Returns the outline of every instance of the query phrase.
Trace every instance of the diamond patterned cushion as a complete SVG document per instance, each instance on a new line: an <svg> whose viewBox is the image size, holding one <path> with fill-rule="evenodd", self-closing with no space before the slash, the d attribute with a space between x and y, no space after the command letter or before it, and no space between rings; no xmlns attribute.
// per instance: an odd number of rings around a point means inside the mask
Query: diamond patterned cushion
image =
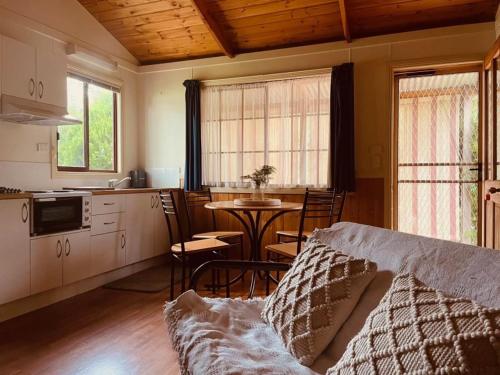
<svg viewBox="0 0 500 375"><path fill-rule="evenodd" d="M500 374L500 309L484 308L472 301L461 298L449 298L439 291L425 286L415 278L414 274L401 274L396 276L391 287L375 310L371 312L362 329L351 341L342 357L336 365L327 371L327 375L348 374L358 375L369 374L475 374L487 375Z"/></svg>
<svg viewBox="0 0 500 375"><path fill-rule="evenodd" d="M349 257L311 238L307 243L304 249L295 259L291 268L282 279L273 293L266 299L262 314L263 320L272 326L292 355L296 357L301 364L310 365L321 353L325 349L354 308L361 294L376 274L376 265L366 260Z"/></svg>

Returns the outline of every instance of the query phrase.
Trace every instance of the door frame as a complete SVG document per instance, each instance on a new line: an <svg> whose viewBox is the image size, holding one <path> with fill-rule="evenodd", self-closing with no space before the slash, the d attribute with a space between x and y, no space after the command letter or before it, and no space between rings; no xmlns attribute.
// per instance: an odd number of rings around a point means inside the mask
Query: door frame
<svg viewBox="0 0 500 375"><path fill-rule="evenodd" d="M483 156L484 104L483 89L484 85L483 62L481 61L468 62L419 66L399 67L394 67L391 72L392 76L392 110L391 133L391 180L390 184L391 194L391 229L398 231L398 135L399 81L402 78L430 75L430 71L434 75L439 75L460 73L477 72L479 75L478 90L478 153L479 157L478 166L479 170L478 187L478 211L477 215L478 225L477 234L478 244L481 243L483 235L483 210L482 199L483 193L484 167Z"/></svg>
<svg viewBox="0 0 500 375"><path fill-rule="evenodd" d="M484 135L482 140L484 145L483 152L484 167L483 168L482 198L481 203L482 211L483 229L481 233L481 246L487 246L487 228L490 224L486 221L487 211L487 202L484 195L490 185L494 181L499 180L500 176L498 175L496 165L491 165L491 176L488 171L490 164L488 148L489 142L488 125L489 127L489 98L487 90L489 85L488 78L486 71L491 69L491 78L493 82L498 82L497 72L498 66L498 59L500 55L500 37L498 37L493 45L489 50L484 59L483 66L483 79L484 83L483 90L484 95L483 106L483 123ZM492 130L492 153L493 161L498 162L499 155L497 155L498 125L497 110L493 109L492 114L493 122L495 125ZM492 99L493 105L497 105L498 101L496 87L493 87L492 94ZM492 216L493 223L491 225L495 226L494 216Z"/></svg>

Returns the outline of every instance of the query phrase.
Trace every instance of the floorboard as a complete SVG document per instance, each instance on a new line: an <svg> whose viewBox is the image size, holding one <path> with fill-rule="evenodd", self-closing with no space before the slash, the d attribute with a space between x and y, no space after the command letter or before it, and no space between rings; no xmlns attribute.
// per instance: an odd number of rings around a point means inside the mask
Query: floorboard
<svg viewBox="0 0 500 375"><path fill-rule="evenodd" d="M145 293L114 290L99 288L94 290L8 321L0 324L0 374L93 374L106 375L139 374L143 375L154 374L178 375L179 371L177 354L172 348L165 323L163 319L162 309L168 295L168 290L157 293ZM232 297L243 295L246 285L234 286ZM264 294L261 288L257 294Z"/></svg>

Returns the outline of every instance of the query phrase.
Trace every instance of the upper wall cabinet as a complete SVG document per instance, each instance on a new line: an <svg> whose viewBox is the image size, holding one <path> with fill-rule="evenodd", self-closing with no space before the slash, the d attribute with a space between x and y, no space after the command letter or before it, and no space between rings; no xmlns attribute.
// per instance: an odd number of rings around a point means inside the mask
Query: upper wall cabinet
<svg viewBox="0 0 500 375"><path fill-rule="evenodd" d="M2 93L27 99L36 99L36 49L30 46L13 39L2 37Z"/></svg>
<svg viewBox="0 0 500 375"><path fill-rule="evenodd" d="M51 51L37 50L36 66L37 70L37 100L49 104L51 104L66 108L67 104L67 80L66 61L65 56Z"/></svg>
<svg viewBox="0 0 500 375"><path fill-rule="evenodd" d="M22 98L36 100L48 104L55 105L66 108L66 63L65 56L61 53L59 54L53 51L38 49L26 44L7 37L2 37L2 62L1 66L2 88L2 93Z"/></svg>

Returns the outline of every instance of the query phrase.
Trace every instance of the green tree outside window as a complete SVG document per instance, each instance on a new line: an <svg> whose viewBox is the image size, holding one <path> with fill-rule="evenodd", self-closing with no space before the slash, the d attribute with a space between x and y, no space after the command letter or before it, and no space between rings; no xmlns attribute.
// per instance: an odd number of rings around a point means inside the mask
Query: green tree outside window
<svg viewBox="0 0 500 375"><path fill-rule="evenodd" d="M67 79L68 113L82 121L81 125L58 126L59 139L58 144L58 167L62 170L66 169L96 171L114 171L116 163L114 159L115 153L115 127L116 99L117 93L111 90L72 76ZM85 145L88 141L88 166L85 152Z"/></svg>

